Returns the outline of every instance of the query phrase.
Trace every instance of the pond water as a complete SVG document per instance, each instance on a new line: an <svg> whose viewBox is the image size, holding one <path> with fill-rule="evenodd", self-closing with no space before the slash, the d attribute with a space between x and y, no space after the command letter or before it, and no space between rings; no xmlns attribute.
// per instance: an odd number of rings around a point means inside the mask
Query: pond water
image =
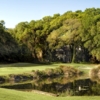
<svg viewBox="0 0 100 100"><path fill-rule="evenodd" d="M100 94L100 86L99 82L95 81L92 80L88 78L84 79L72 77L73 78L69 78L64 76L58 76L60 77L55 77L40 79L34 79L30 81L23 81L19 82L19 81L17 82L11 81L7 83L1 83L0 86L1 88L16 89L16 90L29 91L37 90L47 92L52 93L58 96L63 96L72 95L70 96L76 95L80 96L81 94L81 96L86 95L91 96L89 95L94 95L99 96Z"/></svg>

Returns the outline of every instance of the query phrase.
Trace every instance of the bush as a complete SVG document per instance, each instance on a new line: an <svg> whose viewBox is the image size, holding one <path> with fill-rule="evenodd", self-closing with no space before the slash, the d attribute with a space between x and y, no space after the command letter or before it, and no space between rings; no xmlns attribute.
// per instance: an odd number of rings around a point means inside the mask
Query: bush
<svg viewBox="0 0 100 100"><path fill-rule="evenodd" d="M0 83L3 83L10 80L9 76L0 76Z"/></svg>
<svg viewBox="0 0 100 100"><path fill-rule="evenodd" d="M89 76L93 81L97 81L100 82L100 66L98 66L90 70L89 75Z"/></svg>
<svg viewBox="0 0 100 100"><path fill-rule="evenodd" d="M71 77L80 75L82 72L72 67L67 66L69 67L65 66L60 66L60 68L62 71L65 76L66 74L66 77Z"/></svg>
<svg viewBox="0 0 100 100"><path fill-rule="evenodd" d="M53 70L54 69L48 68L45 70L45 74L48 76L52 76L54 73L53 74Z"/></svg>

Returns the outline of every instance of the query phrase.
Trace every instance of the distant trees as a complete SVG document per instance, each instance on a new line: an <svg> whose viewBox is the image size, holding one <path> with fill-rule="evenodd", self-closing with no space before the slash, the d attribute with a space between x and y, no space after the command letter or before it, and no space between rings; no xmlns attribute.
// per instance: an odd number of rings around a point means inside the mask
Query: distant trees
<svg viewBox="0 0 100 100"><path fill-rule="evenodd" d="M29 22L22 22L18 23L14 29L6 29L4 25L5 23L2 19L0 22L0 59L6 61L20 61L43 62L54 61L73 62L100 62L100 14L100 8L94 9L96 8L88 8L83 13L80 9L74 12L70 11L65 12L63 15L57 14L52 15L54 16L46 16L39 20L32 20Z"/></svg>

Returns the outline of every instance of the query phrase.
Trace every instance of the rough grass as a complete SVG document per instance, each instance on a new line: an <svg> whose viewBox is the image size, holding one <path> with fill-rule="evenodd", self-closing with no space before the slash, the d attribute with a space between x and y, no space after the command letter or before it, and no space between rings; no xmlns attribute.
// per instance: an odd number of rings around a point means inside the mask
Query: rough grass
<svg viewBox="0 0 100 100"><path fill-rule="evenodd" d="M74 96L70 97L72 96L62 97L57 97L49 96L41 94L34 93L30 92L23 92L14 90L2 89L0 87L0 100L48 100L46 99L51 100L100 100L100 97L98 96L81 96L83 97L79 96Z"/></svg>

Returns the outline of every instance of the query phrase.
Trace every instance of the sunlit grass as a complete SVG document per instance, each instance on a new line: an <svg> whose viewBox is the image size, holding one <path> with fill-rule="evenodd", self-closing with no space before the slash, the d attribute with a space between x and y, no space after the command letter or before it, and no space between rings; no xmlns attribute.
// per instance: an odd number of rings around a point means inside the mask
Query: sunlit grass
<svg viewBox="0 0 100 100"><path fill-rule="evenodd" d="M82 70L86 72L87 74L89 70L95 66L94 64L83 64L69 63L60 63L45 65L47 64L42 65L44 64L39 64L25 63L14 63L12 64L0 64L0 75L16 74L20 73L29 72L33 70L45 70L47 68L55 68L61 66L59 65L72 66L80 70Z"/></svg>
<svg viewBox="0 0 100 100"><path fill-rule="evenodd" d="M18 63L14 64L4 64L0 65L0 75L5 75L12 74L16 74L20 73L29 72L33 70L43 70L47 68L55 68L58 66L56 65L43 65L37 64L23 63Z"/></svg>
<svg viewBox="0 0 100 100"><path fill-rule="evenodd" d="M100 100L100 97L98 96L81 96L83 97L79 96L73 96L59 97L48 96L43 94L41 94L30 92L23 92L14 90L2 89L0 87L0 100L48 100L46 99L51 100Z"/></svg>

